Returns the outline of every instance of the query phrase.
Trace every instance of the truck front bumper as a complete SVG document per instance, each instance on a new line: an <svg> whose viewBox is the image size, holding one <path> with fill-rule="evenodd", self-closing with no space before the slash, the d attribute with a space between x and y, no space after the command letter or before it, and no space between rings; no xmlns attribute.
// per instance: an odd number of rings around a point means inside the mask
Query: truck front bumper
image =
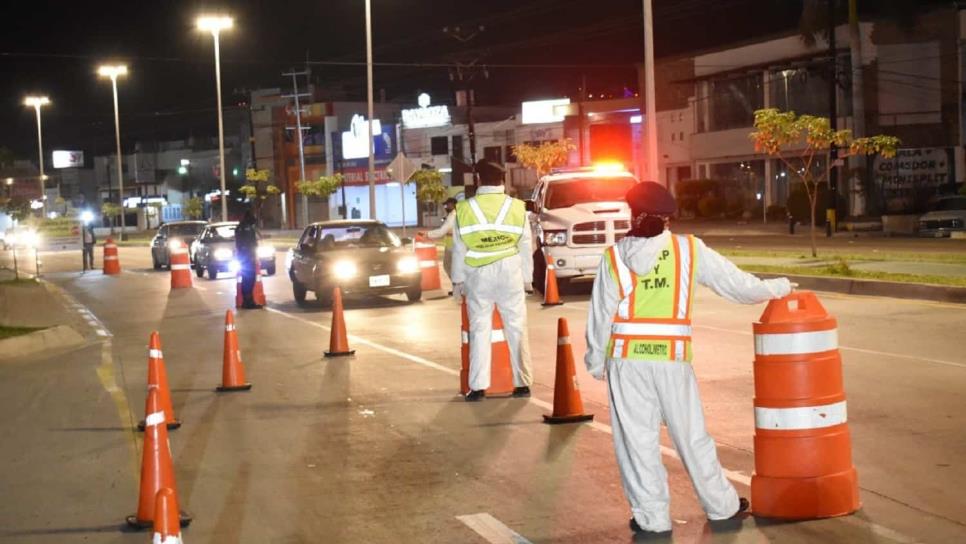
<svg viewBox="0 0 966 544"><path fill-rule="evenodd" d="M548 264L553 264L556 276L560 278L569 278L596 275L605 247L574 248L560 246L562 247L545 247Z"/></svg>

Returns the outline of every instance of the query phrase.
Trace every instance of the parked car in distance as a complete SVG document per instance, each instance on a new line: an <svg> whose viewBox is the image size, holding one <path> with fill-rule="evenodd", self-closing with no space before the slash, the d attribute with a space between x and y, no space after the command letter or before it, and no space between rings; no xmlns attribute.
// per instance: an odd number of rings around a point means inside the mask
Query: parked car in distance
<svg viewBox="0 0 966 544"><path fill-rule="evenodd" d="M298 304L304 304L309 291L314 292L316 299L327 305L331 303L333 289L338 286L344 295L381 295L404 294L410 302L419 301L422 295L419 261L407 243L391 232L385 224L372 220L344 220L314 223L306 227L297 244L290 252L288 270L293 286L293 295Z"/></svg>
<svg viewBox="0 0 966 544"><path fill-rule="evenodd" d="M195 269L196 274L200 279L206 271L210 280L217 279L219 273L226 272L236 272L240 269L240 265L236 258L235 251L235 231L239 222L234 221L208 224L204 230L191 246L189 250L189 258ZM266 242L259 241L257 253L260 269L265 271L269 275L274 275L276 271L276 251L274 246Z"/></svg>
<svg viewBox="0 0 966 544"><path fill-rule="evenodd" d="M918 235L925 237L949 237L953 231L966 231L966 195L943 196L936 200L931 211L921 216L919 220Z"/></svg>
<svg viewBox="0 0 966 544"><path fill-rule="evenodd" d="M167 223L161 226L152 240L151 245L152 262L155 270L170 266L170 248L183 244L188 248L202 232L208 224L203 221L177 221Z"/></svg>

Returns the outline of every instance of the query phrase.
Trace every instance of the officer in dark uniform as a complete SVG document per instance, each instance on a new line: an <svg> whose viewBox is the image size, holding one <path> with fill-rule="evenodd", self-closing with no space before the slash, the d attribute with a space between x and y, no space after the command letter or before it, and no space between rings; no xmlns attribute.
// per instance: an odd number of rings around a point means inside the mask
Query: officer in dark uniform
<svg viewBox="0 0 966 544"><path fill-rule="evenodd" d="M255 218L252 212L248 210L239 224L235 234L236 254L240 267L239 273L243 279L241 283L243 299L242 309L260 309L262 306L255 303L253 296L254 285L256 280L257 268L257 249L258 237Z"/></svg>

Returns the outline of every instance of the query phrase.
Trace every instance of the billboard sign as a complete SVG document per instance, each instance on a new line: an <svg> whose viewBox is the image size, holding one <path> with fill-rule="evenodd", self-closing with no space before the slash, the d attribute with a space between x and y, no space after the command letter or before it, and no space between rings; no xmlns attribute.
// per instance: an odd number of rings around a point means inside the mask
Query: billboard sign
<svg viewBox="0 0 966 544"><path fill-rule="evenodd" d="M562 122L566 115L567 106L571 103L569 98L556 99L522 102L522 124L536 124Z"/></svg>
<svg viewBox="0 0 966 544"><path fill-rule="evenodd" d="M52 153L52 160L53 168L57 169L66 168L79 168L84 166L84 156L83 151L63 150L54 150Z"/></svg>
<svg viewBox="0 0 966 544"><path fill-rule="evenodd" d="M350 130L343 132L341 137L342 145L342 158L345 160L367 158L369 153L368 134L370 121L368 123L362 115L353 115L350 125ZM380 121L378 119L371 121L372 131L374 141L378 140L382 132L382 126Z"/></svg>
<svg viewBox="0 0 966 544"><path fill-rule="evenodd" d="M401 110L402 115L403 127L407 129L447 126L451 124L451 117L447 106L443 105L439 106L431 106L431 97L426 93L421 93L418 98L419 108Z"/></svg>

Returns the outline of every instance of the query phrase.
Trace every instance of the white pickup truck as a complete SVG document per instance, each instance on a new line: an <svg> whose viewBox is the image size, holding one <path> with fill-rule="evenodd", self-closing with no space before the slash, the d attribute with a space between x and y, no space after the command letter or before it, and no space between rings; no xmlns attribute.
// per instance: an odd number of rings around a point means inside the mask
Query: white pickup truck
<svg viewBox="0 0 966 544"><path fill-rule="evenodd" d="M626 192L639 181L630 173L619 167L585 167L554 171L540 179L527 206L535 244L534 261L534 286L538 291L543 292L547 261L553 263L559 286L562 291L572 278L595 275L604 250L622 238L630 227L630 210L624 199Z"/></svg>

